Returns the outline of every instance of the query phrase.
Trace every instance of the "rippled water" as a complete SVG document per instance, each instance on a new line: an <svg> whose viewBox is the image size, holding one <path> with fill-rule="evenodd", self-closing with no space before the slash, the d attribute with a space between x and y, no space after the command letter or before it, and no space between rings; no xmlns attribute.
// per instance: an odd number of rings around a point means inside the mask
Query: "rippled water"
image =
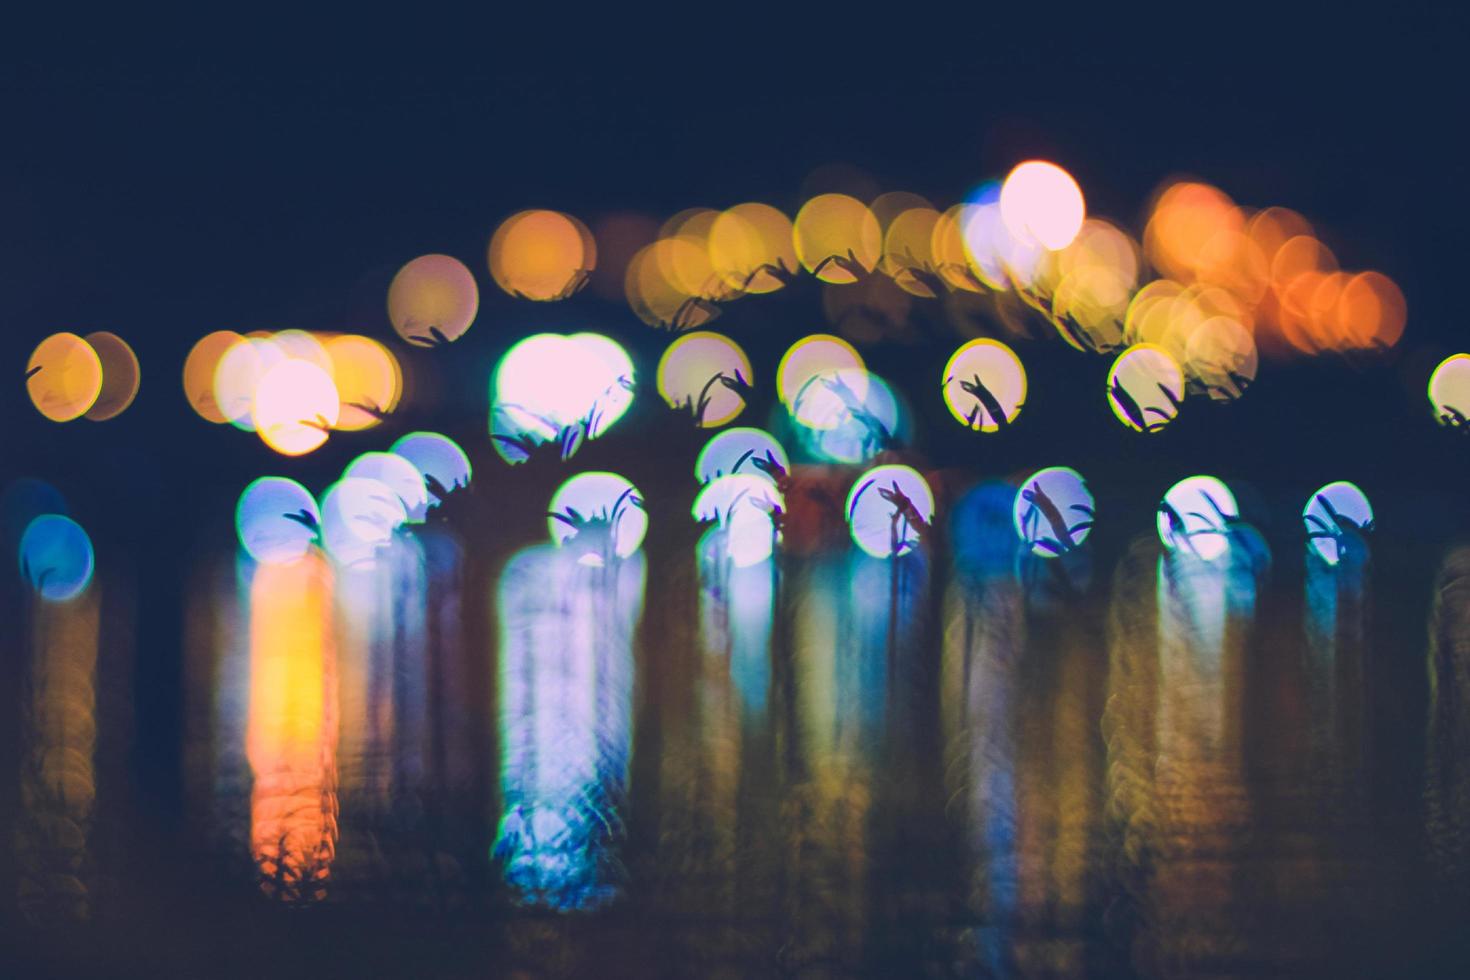
<svg viewBox="0 0 1470 980"><path fill-rule="evenodd" d="M445 524L400 537L374 569L342 570L317 557L277 568L210 553L193 564L185 598L175 796L140 791L138 774L160 764L134 736L158 699L136 667L136 585L102 565L92 589L70 604L29 603L15 617L7 824L8 958L27 976L58 972L167 976L1102 976L1463 975L1470 874L1470 552L1450 550L1438 570L1409 570L1391 554L1331 566L1239 547L1219 563L1163 554L1151 532L1060 561L1022 560L984 531L984 510L932 550L884 562L836 545L737 570L687 540L653 539L646 553L599 569L540 544L504 554Z"/></svg>

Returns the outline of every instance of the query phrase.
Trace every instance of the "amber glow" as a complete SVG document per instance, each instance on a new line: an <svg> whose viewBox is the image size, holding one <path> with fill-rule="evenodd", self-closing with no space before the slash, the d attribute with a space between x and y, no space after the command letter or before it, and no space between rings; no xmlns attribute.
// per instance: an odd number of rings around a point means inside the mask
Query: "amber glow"
<svg viewBox="0 0 1470 980"><path fill-rule="evenodd" d="M334 426L338 429L352 431L370 428L378 424L383 416L396 408L402 392L402 374L396 358L381 344L369 338L356 335L340 335L327 340L323 345L329 360L340 403L339 416Z"/></svg>
<svg viewBox="0 0 1470 980"><path fill-rule="evenodd" d="M336 653L332 629L332 572L321 554L312 552L294 563L256 567L250 589L250 671L246 753L254 777L250 816L250 849L265 891L285 901L313 901L324 897L337 842L336 749L338 739Z"/></svg>
<svg viewBox="0 0 1470 980"><path fill-rule="evenodd" d="M226 329L209 333L194 344L185 362L183 372L183 388L190 405L201 418L217 424L223 424L231 421L218 405L215 395L215 373L226 352L243 339L240 334Z"/></svg>
<svg viewBox="0 0 1470 980"><path fill-rule="evenodd" d="M91 421L104 421L117 417L131 405L139 390L141 377L139 361L132 349L124 340L113 333L103 331L89 334L84 338L97 354L102 370L102 385L96 401L84 416Z"/></svg>
<svg viewBox="0 0 1470 980"><path fill-rule="evenodd" d="M766 204L752 202L737 205L724 211L714 220L708 235L709 257L715 273L730 287L751 294L771 293L785 285L785 277L794 274L799 266L792 236L793 232L791 220L779 210Z"/></svg>
<svg viewBox="0 0 1470 980"><path fill-rule="evenodd" d="M102 365L97 353L83 338L71 333L57 333L45 339L33 352L27 365L26 376L27 391L33 404L40 413L52 421L61 422L71 421L87 413L98 399L103 383Z"/></svg>
<svg viewBox="0 0 1470 980"><path fill-rule="evenodd" d="M571 215L549 210L527 210L507 218L495 231L488 248L489 269L498 286L512 296L539 301L557 300L572 295L584 286L597 263L597 249L592 234L583 223Z"/></svg>
<svg viewBox="0 0 1470 980"><path fill-rule="evenodd" d="M401 268L390 285L387 301L389 316L394 328L403 339L419 346L434 346L456 340L472 325L478 310L478 288L470 271L458 260L446 255L432 254L413 259Z"/></svg>
<svg viewBox="0 0 1470 980"><path fill-rule="evenodd" d="M807 201L798 213L793 228L795 251L804 268L818 278L830 283L850 283L874 269L882 252L882 234L877 219L861 201L843 194L830 193L819 195Z"/></svg>

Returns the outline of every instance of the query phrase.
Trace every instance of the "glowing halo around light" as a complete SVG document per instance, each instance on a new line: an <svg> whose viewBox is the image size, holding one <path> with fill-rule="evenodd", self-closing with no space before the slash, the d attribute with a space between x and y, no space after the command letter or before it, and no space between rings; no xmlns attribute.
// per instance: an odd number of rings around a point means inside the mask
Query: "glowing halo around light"
<svg viewBox="0 0 1470 980"><path fill-rule="evenodd" d="M1090 534L1094 519L1095 501L1082 476L1069 467L1050 467L1038 471L1025 480L1016 494L1013 509L1014 526L1023 543L1036 555L1047 558L1056 557L1080 547Z"/></svg>
<svg viewBox="0 0 1470 980"><path fill-rule="evenodd" d="M240 545L254 561L264 564L279 564L297 560L305 555L317 538L321 517L316 500L300 483L283 477L263 477L253 481L241 494L235 510L235 525Z"/></svg>
<svg viewBox="0 0 1470 980"><path fill-rule="evenodd" d="M592 234L582 222L571 215L551 210L526 210L507 218L494 232L488 248L488 267L497 285L510 296L538 301L552 301L566 298L582 288L597 265L597 250Z"/></svg>
<svg viewBox="0 0 1470 980"><path fill-rule="evenodd" d="M360 478L376 480L388 487L397 495L404 509L406 523L421 523L428 508L429 496L423 475L414 464L401 455L389 452L366 452L354 459L343 472L343 478Z"/></svg>
<svg viewBox="0 0 1470 980"><path fill-rule="evenodd" d="M1230 524L1238 518L1238 504L1226 484L1210 476L1193 476L1176 483L1165 495L1158 509L1157 528L1160 540L1168 550L1189 553L1210 562L1229 551Z"/></svg>
<svg viewBox="0 0 1470 980"><path fill-rule="evenodd" d="M1346 535L1370 532L1374 527L1374 514L1370 502L1361 489L1351 482L1339 481L1327 485L1312 494L1302 512L1302 517L1308 536L1309 547L1329 565L1336 565L1342 559L1344 551L1343 540Z"/></svg>
<svg viewBox="0 0 1470 980"><path fill-rule="evenodd" d="M879 375L848 369L822 379L828 390L841 398L841 410L833 425L822 428L800 425L795 428L801 447L817 460L833 463L850 464L864 463L900 441L906 425L901 405L891 387ZM802 403L803 415L810 416L812 412L805 398Z"/></svg>
<svg viewBox="0 0 1470 980"><path fill-rule="evenodd" d="M398 271L390 285L387 302L389 317L397 333L405 340L419 346L431 347L456 340L470 328L478 311L478 289L471 271L455 258L440 254L430 254L411 260Z"/></svg>
<svg viewBox="0 0 1470 980"><path fill-rule="evenodd" d="M564 459L574 454L584 438L598 438L628 410L636 384L631 361L619 344L599 334L582 333L569 336L546 333L525 338L504 355L496 367L492 382L491 435L498 453L510 463L524 462L536 445L560 439Z"/></svg>
<svg viewBox="0 0 1470 980"><path fill-rule="evenodd" d="M294 456L306 454L322 446L339 417L341 402L334 382L326 370L307 360L287 359L275 365L260 378L252 401L251 420L257 433L267 445L283 455Z"/></svg>
<svg viewBox="0 0 1470 980"><path fill-rule="evenodd" d="M700 522L717 522L725 555L735 567L744 568L764 561L772 555L778 535L773 515L785 510L784 496L769 480L752 473L717 477L705 486L698 495L691 509L693 517Z"/></svg>
<svg viewBox="0 0 1470 980"><path fill-rule="evenodd" d="M1085 205L1082 193L1075 180L1065 170L1049 162L1035 160L1022 163L1013 169L1002 184L999 197L1000 214L1006 225L1017 238L1032 238L1049 250L1056 251L1069 245L1081 229L1085 216Z"/></svg>
<svg viewBox="0 0 1470 980"><path fill-rule="evenodd" d="M358 477L345 477L328 489L321 502L321 540L329 555L341 566L369 568L374 565L379 551L389 545L395 532L408 518L400 496L390 487L378 480Z"/></svg>
<svg viewBox="0 0 1470 980"><path fill-rule="evenodd" d="M1470 424L1470 354L1458 353L1443 360L1433 372L1428 383L1427 394L1437 420L1443 425L1460 428Z"/></svg>
<svg viewBox="0 0 1470 980"><path fill-rule="evenodd" d="M772 471L779 466L780 473L789 473L790 465L787 453L778 441L766 431L749 427L740 427L725 430L711 438L700 452L695 465L695 476L702 485L720 477L730 475L756 474L774 483L778 479Z"/></svg>
<svg viewBox="0 0 1470 980"><path fill-rule="evenodd" d="M105 421L117 417L132 404L140 388L141 374L138 358L126 341L111 332L99 331L87 335L84 339L93 349L98 356L102 371L102 384L97 398L84 417L91 421Z"/></svg>
<svg viewBox="0 0 1470 980"><path fill-rule="evenodd" d="M19 564L22 575L43 599L55 602L67 601L79 595L86 589L92 578L95 560L92 542L84 529L70 518L55 514L42 514L30 521L21 536L19 544Z"/></svg>
<svg viewBox="0 0 1470 980"><path fill-rule="evenodd" d="M255 397L261 381L267 372L287 359L284 351L267 336L253 334L242 337L227 349L220 358L214 372L213 385L215 407L225 420L238 428L248 431L256 431L252 415Z"/></svg>
<svg viewBox="0 0 1470 980"><path fill-rule="evenodd" d="M1110 370L1107 381L1109 402L1118 420L1136 431L1151 433L1159 431L1176 417L1184 396L1184 377L1180 366L1164 348L1155 344L1134 344L1117 357Z"/></svg>
<svg viewBox="0 0 1470 980"><path fill-rule="evenodd" d="M944 399L953 417L962 424L977 431L992 433L1013 423L1023 408L1027 392L1026 374L1020 360L1008 346L994 339L980 338L962 345L950 358L944 369L943 382Z"/></svg>
<svg viewBox="0 0 1470 980"><path fill-rule="evenodd" d="M89 411L97 400L103 388L103 369L98 354L87 341L73 333L62 332L47 337L33 351L27 364L26 375L27 392L35 408L45 417L56 422L67 422L81 417Z"/></svg>
<svg viewBox="0 0 1470 980"><path fill-rule="evenodd" d="M695 331L680 336L670 343L660 360L657 371L657 390L670 407L691 412L697 425L704 428L715 428L726 424L740 415L747 404L741 390L754 385L751 363L742 348L730 338L718 333Z"/></svg>
<svg viewBox="0 0 1470 980"><path fill-rule="evenodd" d="M405 458L418 469L429 491L424 512L409 512L409 520L422 521L427 511L436 507L442 502L441 493L446 494L469 485L472 475L472 468L468 456L458 444L444 435L431 432L412 432L401 437L390 447L390 451Z"/></svg>
<svg viewBox="0 0 1470 980"><path fill-rule="evenodd" d="M339 418L334 428L345 431L363 430L378 425L384 416L396 408L402 393L402 372L397 360L385 346L370 338L350 333L328 338L322 346L330 362L330 371L338 392L340 404Z"/></svg>
<svg viewBox="0 0 1470 980"><path fill-rule="evenodd" d="M916 514L926 525L932 525L934 516L934 499L927 482L915 469L901 465L882 465L870 469L856 480L847 498L845 509L853 541L866 553L877 558L899 557L917 548L923 532L911 519Z"/></svg>
<svg viewBox="0 0 1470 980"><path fill-rule="evenodd" d="M814 334L798 340L786 351L778 365L777 376L778 397L796 422L811 429L831 429L842 423L854 404L860 405L867 393L867 372L862 357L851 344L841 338L827 334Z"/></svg>
<svg viewBox="0 0 1470 980"><path fill-rule="evenodd" d="M810 198L799 211L793 224L793 239L797 257L808 272L825 282L842 284L855 282L873 270L882 255L882 231L876 218L861 201L844 194L829 193Z"/></svg>
<svg viewBox="0 0 1470 980"><path fill-rule="evenodd" d="M648 519L641 496L635 486L623 476L606 472L588 472L574 476L562 484L554 494L548 508L548 530L553 543L574 553L579 564L601 568L610 556L626 559L638 551L646 534Z"/></svg>

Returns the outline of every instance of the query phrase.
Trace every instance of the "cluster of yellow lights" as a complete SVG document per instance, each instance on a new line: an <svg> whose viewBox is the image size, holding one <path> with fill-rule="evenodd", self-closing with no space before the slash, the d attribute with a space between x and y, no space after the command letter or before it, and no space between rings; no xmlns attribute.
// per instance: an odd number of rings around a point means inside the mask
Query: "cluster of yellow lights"
<svg viewBox="0 0 1470 980"><path fill-rule="evenodd" d="M194 345L184 364L183 386L190 405L204 420L256 432L269 447L284 455L302 455L321 447L332 430L355 431L373 427L397 407L403 392L403 375L397 359L386 347L371 338L352 334L316 334L298 330L241 334L225 330L208 334Z"/></svg>
<svg viewBox="0 0 1470 980"><path fill-rule="evenodd" d="M83 418L93 421L104 421L117 417L132 404L138 392L141 378L139 361L130 346L116 334L102 331L82 336L66 332L53 334L41 342L32 353L27 365L27 392L33 404L42 415L55 422L65 422Z"/></svg>

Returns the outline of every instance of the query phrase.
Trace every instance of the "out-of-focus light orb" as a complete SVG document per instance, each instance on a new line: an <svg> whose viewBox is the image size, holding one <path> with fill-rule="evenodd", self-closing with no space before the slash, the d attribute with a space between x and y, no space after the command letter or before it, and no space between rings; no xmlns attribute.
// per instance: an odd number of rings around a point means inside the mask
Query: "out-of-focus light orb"
<svg viewBox="0 0 1470 980"><path fill-rule="evenodd" d="M402 373L396 358L380 342L361 335L345 334L330 338L323 343L324 350L330 360L332 377L336 386L340 403L339 417L335 428L346 431L357 431L373 427L396 408L402 393Z"/></svg>
<svg viewBox="0 0 1470 980"><path fill-rule="evenodd" d="M340 398L331 376L316 364L304 360L288 359L274 366L261 377L253 399L251 419L255 429L265 443L280 454L291 456L304 455L325 443L331 428L339 421Z"/></svg>
<svg viewBox="0 0 1470 980"><path fill-rule="evenodd" d="M343 478L361 478L379 481L390 488L401 500L408 523L421 523L429 505L429 495L424 477L415 465L403 456L390 452L368 452L360 455L350 463L343 473Z"/></svg>
<svg viewBox="0 0 1470 980"><path fill-rule="evenodd" d="M1013 509L1014 525L1018 535L1034 554L1044 557L1056 557L1081 546L1089 535L1093 525L1095 501L1084 479L1073 469L1066 467L1048 467L1037 472L1025 480L1016 494Z"/></svg>
<svg viewBox="0 0 1470 980"><path fill-rule="evenodd" d="M944 370L943 381L944 399L953 417L971 429L983 432L996 432L1014 422L1023 408L1027 391L1027 378L1020 359L1007 345L989 338L978 338L963 345L951 356Z"/></svg>
<svg viewBox="0 0 1470 980"><path fill-rule="evenodd" d="M84 416L90 421L104 421L117 417L130 406L136 397L140 387L141 374L139 361L131 347L121 338L110 332L100 331L89 334L84 338L97 354L102 370L102 385L97 399Z"/></svg>
<svg viewBox="0 0 1470 980"><path fill-rule="evenodd" d="M41 414L52 421L65 422L79 418L90 410L101 394L103 382L102 364L97 353L86 340L76 334L63 332L49 336L34 349L27 364L27 390L32 403Z"/></svg>
<svg viewBox="0 0 1470 980"><path fill-rule="evenodd" d="M1031 238L1052 251L1063 249L1077 236L1085 218L1085 205L1081 189L1069 173L1053 163L1035 160L1021 163L1010 172L1001 187L999 201L1001 217L1012 234L1019 238Z"/></svg>
<svg viewBox="0 0 1470 980"><path fill-rule="evenodd" d="M1136 431L1152 433L1163 428L1176 417L1184 395L1184 377L1181 368L1167 350L1155 344L1144 343L1134 345L1123 352L1113 363L1107 379L1109 402L1117 419Z"/></svg>
<svg viewBox="0 0 1470 980"><path fill-rule="evenodd" d="M1170 551L1180 550L1207 561L1213 560L1228 552L1230 524L1239 517L1238 506L1233 494L1224 483L1210 476L1193 476L1176 483L1165 495L1158 509L1157 530L1162 543Z"/></svg>
<svg viewBox="0 0 1470 980"><path fill-rule="evenodd" d="M1436 367L1429 380L1427 394L1437 420L1444 425L1459 428L1470 424L1470 354L1458 353L1445 359Z"/></svg>
<svg viewBox="0 0 1470 980"><path fill-rule="evenodd" d="M238 500L235 515L235 525L240 545L254 561L264 564L279 564L297 560L306 554L317 537L321 522L321 515L316 501L307 489L295 481L284 477L261 477L247 486Z"/></svg>
<svg viewBox="0 0 1470 980"><path fill-rule="evenodd" d="M494 376L494 403L515 407L544 420L557 430L584 421L608 385L608 367L594 351L567 336L547 333L534 335L523 340L506 353L497 366Z"/></svg>
<svg viewBox="0 0 1470 980"><path fill-rule="evenodd" d="M701 326L719 315L721 310L712 300L689 288L672 274L677 270L708 261L699 244L682 238L661 238L637 251L629 261L624 277L624 291L630 307L643 322L656 328L683 331ZM723 291L728 288L711 267L710 284Z"/></svg>
<svg viewBox="0 0 1470 980"><path fill-rule="evenodd" d="M737 474L718 477L706 485L697 496L692 508L692 515L699 522L717 521L724 534L723 545L726 555L736 567L748 567L763 561L772 555L777 535L775 515L785 511L784 495L768 480L756 474Z"/></svg>
<svg viewBox="0 0 1470 980"><path fill-rule="evenodd" d="M867 392L867 373L862 357L851 344L839 337L827 334L814 334L798 340L786 351L778 365L777 376L778 397L799 424L815 429L834 428L846 418L854 405L860 405Z"/></svg>
<svg viewBox="0 0 1470 980"><path fill-rule="evenodd" d="M405 341L421 346L432 346L456 340L470 328L478 311L478 289L471 271L457 259L443 254L431 254L416 258L405 264L394 277L388 292L388 313L395 330Z"/></svg>
<svg viewBox="0 0 1470 980"><path fill-rule="evenodd" d="M729 286L743 293L764 294L782 288L789 277L795 274L799 265L793 241L792 221L777 208L758 202L737 204L721 213L714 221L708 236L709 258L715 273Z"/></svg>
<svg viewBox="0 0 1470 980"><path fill-rule="evenodd" d="M267 336L252 334L241 338L226 351L220 359L214 374L214 398L217 409L229 423L246 431L256 431L252 413L256 393L265 374L287 359L284 351Z"/></svg>
<svg viewBox="0 0 1470 980"><path fill-rule="evenodd" d="M926 480L914 469L901 465L883 465L870 469L856 480L846 500L846 512L852 539L864 552L878 558L897 557L914 550L934 518L934 498Z"/></svg>
<svg viewBox="0 0 1470 980"><path fill-rule="evenodd" d="M697 331L682 335L671 342L660 359L657 371L657 385L660 394L671 408L690 411L697 425L706 428L721 427L739 416L746 404L744 393L754 382L752 367L743 349L734 341L724 335L711 332Z"/></svg>
<svg viewBox="0 0 1470 980"><path fill-rule="evenodd" d="M588 433L588 438L598 438L623 416L631 406L637 386L635 370L631 358L620 344L605 335L585 332L571 335L571 340L603 365L604 370L597 384L598 391Z"/></svg>
<svg viewBox="0 0 1470 980"><path fill-rule="evenodd" d="M489 269L498 287L512 296L538 301L551 301L565 298L580 290L596 267L597 255L594 238L585 225L573 216L552 210L526 210L507 218L494 232L488 248Z"/></svg>
<svg viewBox="0 0 1470 980"><path fill-rule="evenodd" d="M759 475L775 484L785 474L790 473L790 463L786 451L772 435L761 429L749 427L739 427L726 430L712 437L701 451L696 461L695 474L700 484L709 484L712 480L729 475Z"/></svg>
<svg viewBox="0 0 1470 980"><path fill-rule="evenodd" d="M283 353L286 358L306 361L315 365L331 375L333 368L333 362L322 341L307 331L296 329L287 329L269 335L270 341Z"/></svg>
<svg viewBox="0 0 1470 980"><path fill-rule="evenodd" d="M647 530L648 520L641 495L635 486L623 476L606 472L588 472L574 476L562 484L554 494L548 509L548 528L552 540L557 546L572 549L579 564L601 567L609 557L628 558L640 548Z"/></svg>
<svg viewBox="0 0 1470 980"><path fill-rule="evenodd" d="M1240 397L1254 381L1258 370L1258 354L1253 334L1231 317L1217 316L1204 320L1190 335L1185 348L1185 364L1188 374L1199 381L1211 399L1218 401L1232 401Z"/></svg>
<svg viewBox="0 0 1470 980"><path fill-rule="evenodd" d="M1013 233L1002 216L999 199L1002 187L991 180L979 186L957 210L953 208L935 228L934 253L947 282L957 288L976 289L975 278L992 290L1006 291L1017 285L1031 286L1047 253L1045 247L1032 237ZM959 257L953 254L956 237L961 251Z"/></svg>
<svg viewBox="0 0 1470 980"><path fill-rule="evenodd" d="M42 598L51 601L65 601L74 598L84 591L92 578L95 560L92 543L85 530L70 518L55 514L44 514L34 518L27 526L21 537L19 545L19 565L22 575Z"/></svg>
<svg viewBox="0 0 1470 980"><path fill-rule="evenodd" d="M1330 565L1337 565L1344 555L1343 539L1345 535L1366 533L1373 529L1374 515L1369 500L1360 488L1348 481L1339 481L1328 484L1317 491L1309 498L1302 514L1310 548Z"/></svg>
<svg viewBox="0 0 1470 980"><path fill-rule="evenodd" d="M186 359L183 371L183 388L190 405L200 417L212 423L223 424L231 421L217 404L215 392L216 371L226 353L245 339L240 334L226 329L210 333L196 342Z"/></svg>
<svg viewBox="0 0 1470 980"><path fill-rule="evenodd" d="M877 220L867 206L855 198L839 193L827 193L811 198L799 211L793 225L793 238L796 255L807 271L823 281L833 283L853 283L873 270L882 254L882 232Z"/></svg>
<svg viewBox="0 0 1470 980"><path fill-rule="evenodd" d="M390 451L408 460L420 473L429 492L423 512L410 511L409 520L417 522L423 520L428 510L438 506L442 501L440 494L446 494L469 485L472 475L472 467L468 456L458 444L446 436L432 432L412 432L394 442Z"/></svg>
<svg viewBox="0 0 1470 980"><path fill-rule="evenodd" d="M891 387L878 375L866 372L840 371L830 379L830 390L841 395L842 412L833 426L822 428L800 425L796 430L801 445L813 458L830 463L853 464L865 462L895 445L906 427L901 405Z"/></svg>
<svg viewBox="0 0 1470 980"><path fill-rule="evenodd" d="M326 549L335 561L344 566L372 567L379 550L390 544L394 533L408 518L400 495L379 480L357 477L344 477L328 490L321 503L321 539Z"/></svg>

